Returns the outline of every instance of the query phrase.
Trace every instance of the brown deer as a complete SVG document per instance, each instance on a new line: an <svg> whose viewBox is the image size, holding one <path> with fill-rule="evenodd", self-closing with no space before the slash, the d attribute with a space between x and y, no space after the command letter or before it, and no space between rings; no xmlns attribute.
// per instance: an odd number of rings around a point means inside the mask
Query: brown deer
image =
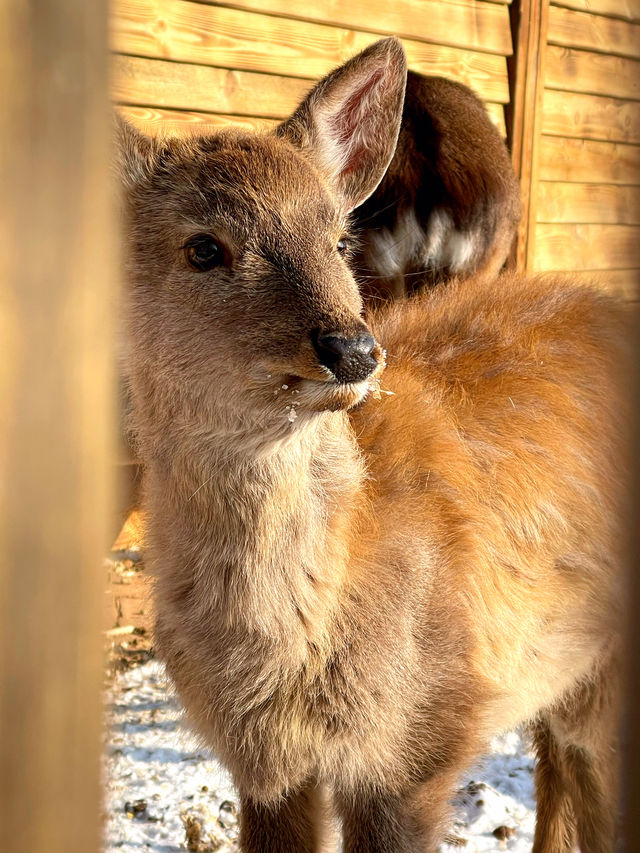
<svg viewBox="0 0 640 853"><path fill-rule="evenodd" d="M324 791L341 821L344 853L432 852L447 828L448 803L460 774L495 734L523 721L532 724L538 753L536 853L568 853L577 839L584 853L611 852L615 832L620 601L619 552L620 433L624 422L624 318L613 300L560 280L498 281L437 289L363 319L361 295L346 263L348 214L375 189L392 157L400 123L407 66L398 40L376 43L321 81L291 117L274 132L261 135L228 130L187 140L154 140L120 124L120 168L126 188L126 249L128 320L132 352L127 364L139 451L146 467L147 549L156 575L157 646L195 727L232 773L241 798L241 848L248 853L311 853L321 848L325 830Z"/></svg>
<svg viewBox="0 0 640 853"><path fill-rule="evenodd" d="M519 185L505 144L490 119L482 103L467 86L441 77L425 76L409 71L401 127L396 150L385 176L375 191L352 215L352 228L356 238L353 256L352 268L366 299L379 296L398 297L424 286L430 286L453 277L496 277L507 257L521 216Z"/></svg>

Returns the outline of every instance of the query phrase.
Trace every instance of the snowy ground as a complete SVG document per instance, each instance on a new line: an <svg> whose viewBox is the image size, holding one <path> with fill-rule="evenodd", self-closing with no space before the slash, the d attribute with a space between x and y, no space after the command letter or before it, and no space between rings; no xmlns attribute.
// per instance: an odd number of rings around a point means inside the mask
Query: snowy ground
<svg viewBox="0 0 640 853"><path fill-rule="evenodd" d="M105 853L177 853L184 850L227 853L237 850L237 798L228 775L200 746L181 721L181 710L159 663L151 662L116 676L107 698L106 801ZM443 845L442 853L462 850L466 853L507 850L516 853L529 853L532 845L534 820L533 759L520 735L512 733L496 741L493 753L466 779L456 798L453 833L466 841L463 847ZM496 836L508 836L504 841Z"/></svg>

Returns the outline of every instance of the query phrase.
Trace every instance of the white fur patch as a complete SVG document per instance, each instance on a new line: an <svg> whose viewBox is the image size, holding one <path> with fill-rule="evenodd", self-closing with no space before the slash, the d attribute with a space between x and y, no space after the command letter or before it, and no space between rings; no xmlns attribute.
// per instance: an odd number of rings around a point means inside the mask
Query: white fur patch
<svg viewBox="0 0 640 853"><path fill-rule="evenodd" d="M423 258L425 265L436 269L447 268L453 273L459 273L467 271L470 264L474 262L481 250L480 235L477 231L461 231L456 228L450 213L436 207L431 215L427 229L427 236Z"/></svg>
<svg viewBox="0 0 640 853"><path fill-rule="evenodd" d="M393 230L385 228L370 232L370 242L367 253L367 264L382 277L393 277L404 274L413 259L422 255L422 248L425 244L426 235L417 221L414 210L410 208L397 222Z"/></svg>
<svg viewBox="0 0 640 853"><path fill-rule="evenodd" d="M437 208L431 214L426 231L419 224L413 209L406 211L398 220L393 230L384 228L369 232L366 260L369 267L381 277L390 279L404 275L411 267L425 269L447 269L454 274L469 272L474 267L482 251L481 235L478 229L463 231L456 229L452 218L447 211Z"/></svg>

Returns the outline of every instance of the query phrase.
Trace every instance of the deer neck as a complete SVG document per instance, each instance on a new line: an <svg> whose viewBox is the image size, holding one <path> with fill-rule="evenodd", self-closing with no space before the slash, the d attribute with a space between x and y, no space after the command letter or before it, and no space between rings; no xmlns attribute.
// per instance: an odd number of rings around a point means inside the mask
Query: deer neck
<svg viewBox="0 0 640 853"><path fill-rule="evenodd" d="M243 451L241 443L218 442L182 453L173 451L170 465L151 465L150 480L152 550L156 550L160 592L164 585L175 601L175 581L198 587L191 599L230 625L241 623L248 629L274 638L298 636L306 642L320 643L343 586L349 551L348 531L363 478L362 465L345 412L315 414L311 420L291 431L291 435L259 453ZM166 529L166 518L173 518L173 527Z"/></svg>

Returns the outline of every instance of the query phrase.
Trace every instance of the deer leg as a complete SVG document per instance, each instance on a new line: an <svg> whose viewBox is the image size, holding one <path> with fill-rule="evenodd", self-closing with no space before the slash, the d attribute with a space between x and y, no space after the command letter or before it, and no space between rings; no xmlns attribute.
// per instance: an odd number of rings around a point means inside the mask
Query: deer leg
<svg viewBox="0 0 640 853"><path fill-rule="evenodd" d="M343 853L432 853L443 839L450 810L448 801L454 788L458 773L448 769L419 784L402 796L380 792L357 796L350 799L338 798L337 803L343 825Z"/></svg>
<svg viewBox="0 0 640 853"><path fill-rule="evenodd" d="M338 810L342 817L343 829L343 853L413 853L416 849L415 838L408 825L407 814L398 797L381 793L370 793L354 796L351 800L344 797L337 797Z"/></svg>
<svg viewBox="0 0 640 853"><path fill-rule="evenodd" d="M612 853L615 843L618 818L617 806L619 765L618 733L619 723L619 685L617 664L613 655L593 676L585 680L572 695L553 711L550 724L562 744L562 764L566 788L571 799L577 830L577 841L582 853Z"/></svg>
<svg viewBox="0 0 640 853"><path fill-rule="evenodd" d="M533 728L533 737L537 759L535 775L537 803L533 853L572 853L575 843L575 820L572 809L571 800L565 776L562 750L555 740L547 723L542 721Z"/></svg>
<svg viewBox="0 0 640 853"><path fill-rule="evenodd" d="M318 853L321 846L322 826L321 813L317 807L315 787L310 785L295 792L286 794L282 799L274 803L263 804L248 798L241 798L240 828L240 850L244 853Z"/></svg>
<svg viewBox="0 0 640 853"><path fill-rule="evenodd" d="M581 853L610 853L614 851L617 821L615 787L606 770L603 773L602 762L603 756L590 754L580 747L569 746L566 750L566 760L567 772L572 790L572 797L577 818L577 833Z"/></svg>

